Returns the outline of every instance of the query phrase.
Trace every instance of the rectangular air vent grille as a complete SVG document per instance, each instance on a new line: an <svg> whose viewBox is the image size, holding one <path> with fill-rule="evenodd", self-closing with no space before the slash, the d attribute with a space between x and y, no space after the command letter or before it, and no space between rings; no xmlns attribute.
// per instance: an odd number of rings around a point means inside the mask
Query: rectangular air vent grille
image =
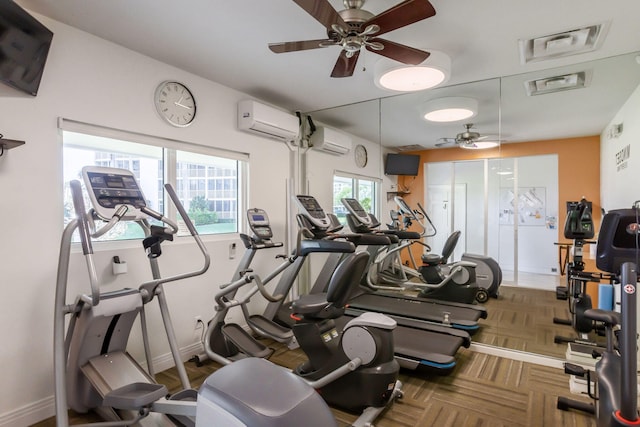
<svg viewBox="0 0 640 427"><path fill-rule="evenodd" d="M590 84L592 71L588 70L556 76L547 77L528 81L525 82L525 88L528 96L532 96L545 94L568 90L583 88L587 87Z"/></svg>
<svg viewBox="0 0 640 427"><path fill-rule="evenodd" d="M412 151L418 151L423 150L426 148L422 146L417 144L413 144L415 145L408 145L396 147L393 147L397 150L401 152Z"/></svg>
<svg viewBox="0 0 640 427"><path fill-rule="evenodd" d="M593 25L525 40L523 39L519 40L519 44L521 60L522 64L592 51L598 48L602 43L607 29L607 25L603 23L601 24Z"/></svg>

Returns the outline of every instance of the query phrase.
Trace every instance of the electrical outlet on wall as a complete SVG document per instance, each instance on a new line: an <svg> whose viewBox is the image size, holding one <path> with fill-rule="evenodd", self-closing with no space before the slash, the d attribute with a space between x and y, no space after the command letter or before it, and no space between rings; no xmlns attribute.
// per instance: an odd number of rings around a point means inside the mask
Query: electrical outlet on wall
<svg viewBox="0 0 640 427"><path fill-rule="evenodd" d="M236 243L231 243L229 246L229 259L234 259L236 255Z"/></svg>
<svg viewBox="0 0 640 427"><path fill-rule="evenodd" d="M201 316L199 315L198 315L194 317L194 330L197 331L204 328L204 323Z"/></svg>

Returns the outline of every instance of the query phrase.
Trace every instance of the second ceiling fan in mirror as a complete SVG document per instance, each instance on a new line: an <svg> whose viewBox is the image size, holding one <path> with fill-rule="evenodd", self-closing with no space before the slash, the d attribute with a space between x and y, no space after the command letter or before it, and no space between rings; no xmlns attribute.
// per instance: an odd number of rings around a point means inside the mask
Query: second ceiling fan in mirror
<svg viewBox="0 0 640 427"><path fill-rule="evenodd" d="M482 135L478 132L472 130L474 125L471 123L464 124L465 130L454 137L446 137L440 138L438 143L435 144L436 147L442 147L451 144L456 144L461 148L474 149L491 148L499 145L500 142L497 136L493 135Z"/></svg>
<svg viewBox="0 0 640 427"><path fill-rule="evenodd" d="M360 52L363 46L370 51L405 64L418 65L429 57L430 53L411 47L379 38L378 36L436 15L435 9L428 0L406 0L377 15L361 8L366 0L343 0L345 9L337 12L327 0L293 0L297 4L324 26L327 32L327 38L323 39L277 43L270 43L268 48L275 53L281 53L313 49L332 46L340 46L342 50L332 72L330 77L348 77L353 75Z"/></svg>

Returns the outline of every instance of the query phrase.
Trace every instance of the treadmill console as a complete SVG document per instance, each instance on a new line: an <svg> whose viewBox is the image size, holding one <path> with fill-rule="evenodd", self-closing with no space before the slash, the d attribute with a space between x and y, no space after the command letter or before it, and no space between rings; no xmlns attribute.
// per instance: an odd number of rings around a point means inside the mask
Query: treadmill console
<svg viewBox="0 0 640 427"><path fill-rule="evenodd" d="M301 195L297 195L294 199L300 210L302 215L308 220L310 221L313 226L323 230L329 229L331 221L317 201L313 196Z"/></svg>
<svg viewBox="0 0 640 427"><path fill-rule="evenodd" d="M273 233L270 224L268 216L265 210L257 208L247 210L247 217L249 226L253 232L259 239L264 240L268 240L273 237Z"/></svg>
<svg viewBox="0 0 640 427"><path fill-rule="evenodd" d="M373 222L370 216L362 206L358 200L354 198L343 198L341 200L343 204L350 213L362 224L367 226L371 226Z"/></svg>
<svg viewBox="0 0 640 427"><path fill-rule="evenodd" d="M130 208L121 220L136 220L148 218L147 215L141 212L140 209L146 206L146 200L132 172L128 170L108 167L89 166L85 166L82 170L83 179L92 205L95 211L100 218L108 221L116 211L119 206L126 205Z"/></svg>

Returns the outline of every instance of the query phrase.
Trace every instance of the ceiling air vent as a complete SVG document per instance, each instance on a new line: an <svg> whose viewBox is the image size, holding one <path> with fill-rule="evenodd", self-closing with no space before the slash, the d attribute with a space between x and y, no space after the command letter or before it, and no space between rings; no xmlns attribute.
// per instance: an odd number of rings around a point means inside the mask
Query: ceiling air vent
<svg viewBox="0 0 640 427"><path fill-rule="evenodd" d="M394 147L397 151L403 152L410 151L418 151L426 149L423 146L416 144L413 145L409 145Z"/></svg>
<svg viewBox="0 0 640 427"><path fill-rule="evenodd" d="M577 72L561 75L526 81L525 84L525 88L528 96L540 95L545 94L562 91L582 88L586 87L590 84L592 72L591 70Z"/></svg>
<svg viewBox="0 0 640 427"><path fill-rule="evenodd" d="M571 30L560 33L548 35L526 40L519 40L520 55L522 64L539 61L591 51L597 49L602 43L607 29L607 25L603 23Z"/></svg>

